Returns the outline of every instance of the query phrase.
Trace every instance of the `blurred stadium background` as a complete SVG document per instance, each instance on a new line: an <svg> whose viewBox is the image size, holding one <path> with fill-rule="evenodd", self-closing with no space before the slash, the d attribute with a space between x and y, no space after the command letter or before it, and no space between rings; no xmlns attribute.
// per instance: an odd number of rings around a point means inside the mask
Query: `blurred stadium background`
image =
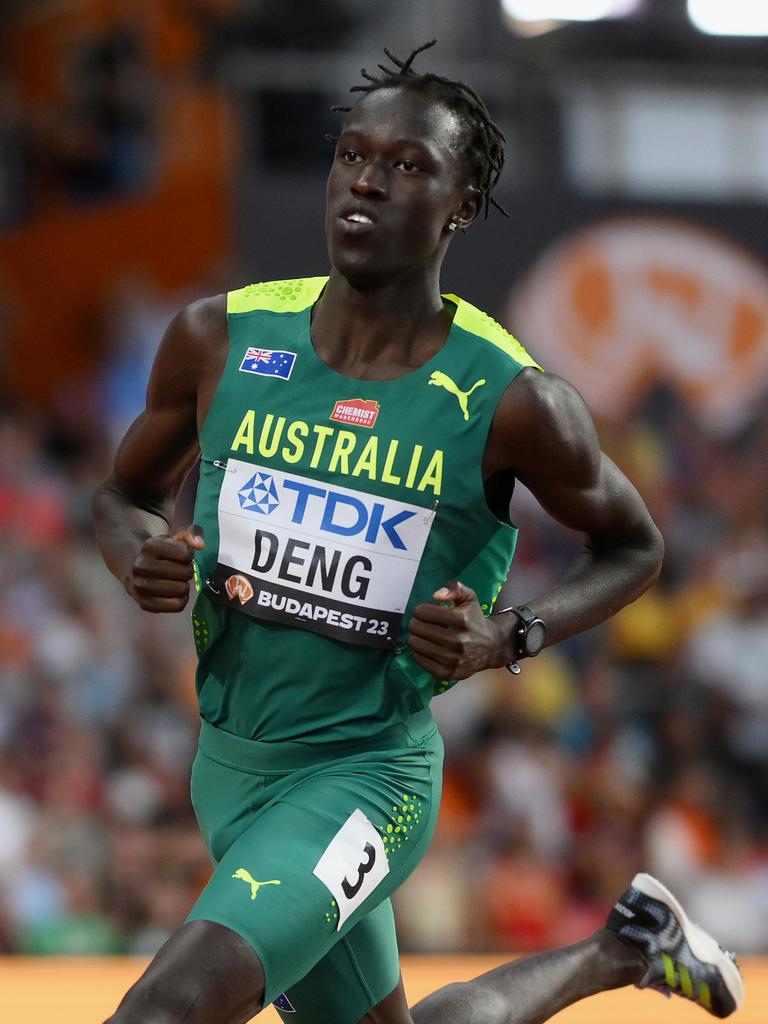
<svg viewBox="0 0 768 1024"><path fill-rule="evenodd" d="M386 45L400 53L439 36L423 63L478 88L508 137L507 169L497 195L512 217L493 216L453 244L443 283L501 320L544 365L576 382L594 410L606 448L642 491L667 539L668 555L661 583L607 626L548 651L514 680L502 670L462 684L434 703L447 745L446 791L438 831L428 857L396 899L403 950L434 953L533 950L577 939L601 924L609 904L641 865L675 888L696 919L741 953L768 953L768 78L768 17L759 3L694 0L377 0L3 0L0 7L0 952L7 954L152 954L184 917L209 871L186 792L197 729L189 619L142 615L102 567L93 545L87 505L119 437L140 408L152 356L169 318L189 299L258 280L324 274L323 190L337 103ZM560 571L579 543L548 521L520 488L512 509L522 533L509 596L530 597ZM191 516L186 492L177 518Z"/></svg>

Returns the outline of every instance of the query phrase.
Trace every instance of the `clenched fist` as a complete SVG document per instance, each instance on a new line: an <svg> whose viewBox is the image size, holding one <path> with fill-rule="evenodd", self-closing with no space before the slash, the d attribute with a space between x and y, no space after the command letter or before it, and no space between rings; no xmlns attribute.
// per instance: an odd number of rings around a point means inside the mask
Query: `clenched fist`
<svg viewBox="0 0 768 1024"><path fill-rule="evenodd" d="M194 550L202 550L205 545L202 527L193 524L173 534L150 537L142 546L125 581L126 590L142 609L153 613L166 612L178 612L184 609L189 600L189 584L193 577L193 560Z"/></svg>
<svg viewBox="0 0 768 1024"><path fill-rule="evenodd" d="M464 679L478 671L503 665L510 659L506 652L509 642L509 623L504 624L493 617L486 617L473 590L458 581L452 581L432 594L437 604L423 603L417 606L409 626L409 643L417 663L439 680L451 680Z"/></svg>

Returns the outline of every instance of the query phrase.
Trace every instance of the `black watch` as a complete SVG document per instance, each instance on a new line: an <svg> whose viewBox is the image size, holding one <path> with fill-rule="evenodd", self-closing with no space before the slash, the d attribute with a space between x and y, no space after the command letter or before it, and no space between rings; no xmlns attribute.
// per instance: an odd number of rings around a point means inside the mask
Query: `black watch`
<svg viewBox="0 0 768 1024"><path fill-rule="evenodd" d="M515 645L516 659L506 664L507 669L514 674L518 674L520 670L518 659L535 657L541 652L545 645L546 639L546 628L544 623L528 606L510 606L497 613L514 612L518 617L519 621L515 631Z"/></svg>

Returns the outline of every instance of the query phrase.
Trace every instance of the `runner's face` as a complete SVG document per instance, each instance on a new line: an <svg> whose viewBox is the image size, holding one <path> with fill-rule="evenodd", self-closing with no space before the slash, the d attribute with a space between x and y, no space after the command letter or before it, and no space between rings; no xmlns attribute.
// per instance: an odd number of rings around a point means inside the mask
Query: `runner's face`
<svg viewBox="0 0 768 1024"><path fill-rule="evenodd" d="M452 234L446 227L452 218L468 201L472 190L467 187L460 147L462 127L459 117L438 101L404 89L387 88L365 97L346 118L336 148L327 186L326 231L331 264L350 280L376 284L436 259L438 263Z"/></svg>

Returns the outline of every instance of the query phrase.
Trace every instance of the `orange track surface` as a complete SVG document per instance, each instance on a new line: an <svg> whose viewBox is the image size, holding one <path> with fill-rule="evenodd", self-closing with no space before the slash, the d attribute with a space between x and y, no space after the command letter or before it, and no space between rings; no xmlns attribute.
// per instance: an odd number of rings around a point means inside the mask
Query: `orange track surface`
<svg viewBox="0 0 768 1024"><path fill-rule="evenodd" d="M143 970L145 960L129 958L77 959L25 959L0 957L0 1021L4 1024L100 1024L114 1009L125 990ZM684 1024L714 1020L696 1007L677 999L667 1001L654 992L643 993L630 988L593 997L564 1011L555 1018L559 1024L669 1024ZM504 957L451 957L403 957L403 971L410 1001L414 1002L435 989L451 981L468 979L499 964ZM733 1019L735 1024L765 1024L768 1019L768 960L748 959L742 965L747 993L744 1007ZM280 1024L279 1016L270 1008L258 1019L265 1024Z"/></svg>

